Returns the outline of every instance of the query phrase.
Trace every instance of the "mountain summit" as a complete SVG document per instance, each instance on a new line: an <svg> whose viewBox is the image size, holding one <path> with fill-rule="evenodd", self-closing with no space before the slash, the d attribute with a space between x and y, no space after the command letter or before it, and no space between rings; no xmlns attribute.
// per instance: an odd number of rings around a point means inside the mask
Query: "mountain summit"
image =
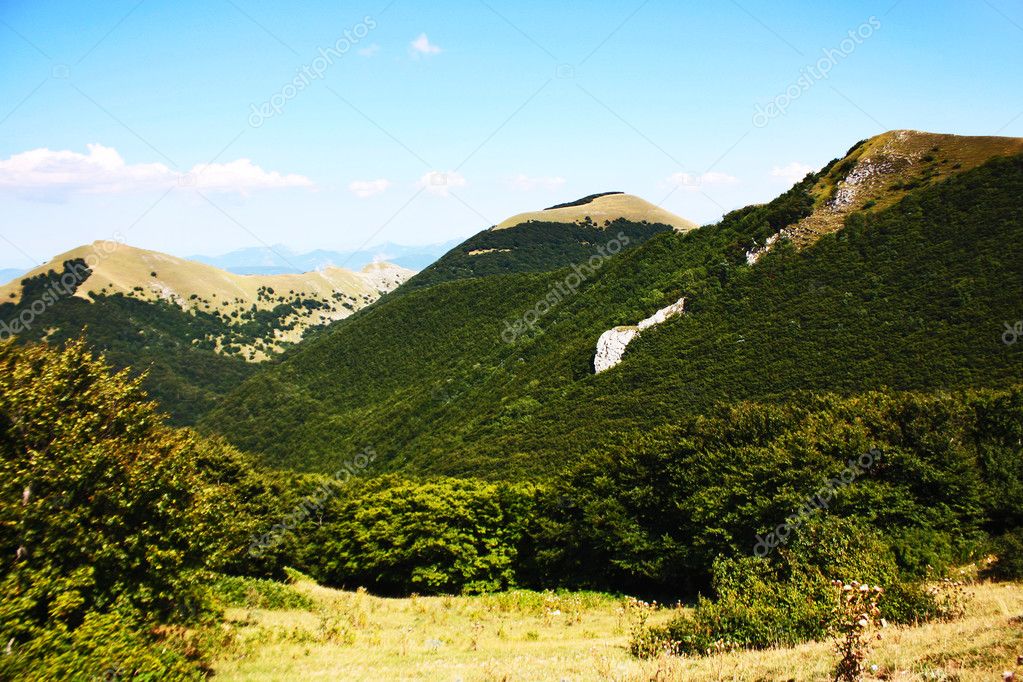
<svg viewBox="0 0 1023 682"><path fill-rule="evenodd" d="M403 291L455 280L499 274L548 271L586 261L612 241L619 247L634 248L656 234L663 232L685 233L697 228L694 223L669 212L641 198L619 192L609 192L590 195L578 200L537 211L520 213L475 235L453 249L410 281Z"/></svg>
<svg viewBox="0 0 1023 682"><path fill-rule="evenodd" d="M588 196L573 202L558 205L539 211L520 213L503 221L490 229L500 230L518 226L530 222L567 223L583 225L589 224L599 227L604 227L618 220L639 223L661 224L669 226L682 233L696 228L696 224L672 213L639 197L619 192L607 192Z"/></svg>

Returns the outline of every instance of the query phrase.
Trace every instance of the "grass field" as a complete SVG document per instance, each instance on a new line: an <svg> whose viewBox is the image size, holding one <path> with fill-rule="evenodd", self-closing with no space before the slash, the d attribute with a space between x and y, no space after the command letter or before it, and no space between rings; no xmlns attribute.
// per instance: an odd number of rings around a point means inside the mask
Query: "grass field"
<svg viewBox="0 0 1023 682"><path fill-rule="evenodd" d="M810 643L793 648L725 653L698 659L669 656L643 661L631 657L626 650L631 626L646 614L651 625L669 620L676 612L671 608L648 609L636 602L593 593L550 593L514 592L476 597L421 597L385 599L358 592L332 590L302 581L295 588L312 599L315 607L309 611L230 608L227 619L235 634L214 667L217 680L443 680L447 681L674 680L830 680L835 659L830 642ZM1023 585L981 583L967 589L971 598L966 616L957 622L888 629L868 660L877 667L876 680L1000 680L1023 652Z"/></svg>

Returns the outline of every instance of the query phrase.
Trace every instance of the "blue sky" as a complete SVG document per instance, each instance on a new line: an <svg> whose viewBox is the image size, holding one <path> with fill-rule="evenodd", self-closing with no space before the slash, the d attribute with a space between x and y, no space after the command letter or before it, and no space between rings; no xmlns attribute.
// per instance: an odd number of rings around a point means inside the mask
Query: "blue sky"
<svg viewBox="0 0 1023 682"><path fill-rule="evenodd" d="M897 127L954 133L1023 136L1023 6L1010 0L914 0L834 3L739 0L712 3L671 0L549 3L499 0L417 3L406 0L282 3L259 0L137 0L84 3L3 1L0 13L0 267L30 267L76 245L120 234L133 245L186 255L281 243L295 249L348 248L388 241L420 245L470 235L510 215L602 191L633 192L697 222L711 222L728 210L774 197L808 168L817 168L863 138Z"/></svg>

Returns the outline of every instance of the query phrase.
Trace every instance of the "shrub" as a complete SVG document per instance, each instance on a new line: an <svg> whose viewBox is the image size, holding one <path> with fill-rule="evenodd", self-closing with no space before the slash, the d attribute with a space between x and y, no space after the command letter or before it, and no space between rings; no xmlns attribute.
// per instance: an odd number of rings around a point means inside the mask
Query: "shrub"
<svg viewBox="0 0 1023 682"><path fill-rule="evenodd" d="M20 646L14 647L9 655L0 655L0 679L32 681L57 680L205 680L205 672L194 659L200 652L191 647L191 658L185 654L190 648L171 641L172 646L154 645L154 638L143 630L143 620L136 614L89 612L80 625L72 629L63 624L58 624Z"/></svg>
<svg viewBox="0 0 1023 682"><path fill-rule="evenodd" d="M0 344L0 554L13 560L4 562L0 576L0 638L11 650L3 665L18 667L21 661L43 656L59 670L80 671L81 667L122 655L130 669L149 669L164 663L174 669L185 663L170 654L144 652L163 624L198 622L213 613L207 587L209 571L227 562L238 547L239 505L232 486L244 466L232 449L168 427L140 388L140 380L109 372L104 360L91 355L80 340L56 349L40 345ZM106 644L93 630L120 632Z"/></svg>
<svg viewBox="0 0 1023 682"><path fill-rule="evenodd" d="M421 483L386 477L355 485L351 484L326 504L322 516L312 534L304 564L316 580L335 586L362 586L387 594L477 593L503 589L514 584L515 561L532 487L494 484L471 480L443 479Z"/></svg>
<svg viewBox="0 0 1023 682"><path fill-rule="evenodd" d="M859 576L865 583L885 585L886 594L879 615L894 623L951 618L955 609L949 600L940 598L917 585L905 584L900 577L895 557L878 532L851 520L833 517L808 519L793 535L789 545L767 559L744 557L719 559L712 565L714 599L701 597L692 612L680 616L666 626L639 633L633 637L632 651L651 650L657 642L671 642L678 653L701 654L732 647L757 649L775 646L789 646L808 640L826 638L841 623L835 607L833 580L835 576Z"/></svg>
<svg viewBox="0 0 1023 682"><path fill-rule="evenodd" d="M1023 579L1023 528L1019 528L1006 533L995 540L993 544L997 560L988 570L991 577L1006 580L1018 580Z"/></svg>
<svg viewBox="0 0 1023 682"><path fill-rule="evenodd" d="M312 600L299 592L292 586L271 580L237 576L220 576L214 584L213 591L215 599L225 606L248 608L271 609L310 609L313 605Z"/></svg>

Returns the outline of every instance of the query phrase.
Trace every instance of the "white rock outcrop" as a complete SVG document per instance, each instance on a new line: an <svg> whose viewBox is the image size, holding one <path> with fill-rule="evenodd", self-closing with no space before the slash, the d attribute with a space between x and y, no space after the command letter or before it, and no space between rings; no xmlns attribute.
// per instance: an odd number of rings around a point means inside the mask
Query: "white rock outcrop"
<svg viewBox="0 0 1023 682"><path fill-rule="evenodd" d="M600 373L620 363L627 345L640 333L637 327L616 327L602 333L598 340L594 362L595 373Z"/></svg>
<svg viewBox="0 0 1023 682"><path fill-rule="evenodd" d="M768 252L781 237L786 236L783 230L765 239L765 244L761 247L755 247L746 253L746 259L747 265L751 266L755 264L764 254Z"/></svg>
<svg viewBox="0 0 1023 682"><path fill-rule="evenodd" d="M600 373L620 363L624 355L627 345L639 335L641 331L662 323L672 317L683 314L685 310L685 297L674 303L659 310L649 317L641 321L636 326L622 326L616 327L602 333L598 340L594 360L595 373Z"/></svg>

